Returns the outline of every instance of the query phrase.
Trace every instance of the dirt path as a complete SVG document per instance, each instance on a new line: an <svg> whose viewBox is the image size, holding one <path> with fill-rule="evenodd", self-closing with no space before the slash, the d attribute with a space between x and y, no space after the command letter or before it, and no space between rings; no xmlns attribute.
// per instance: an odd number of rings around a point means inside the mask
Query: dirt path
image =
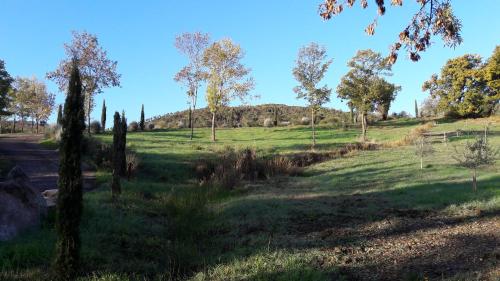
<svg viewBox="0 0 500 281"><path fill-rule="evenodd" d="M59 153L55 150L47 149L38 144L42 137L41 135L15 134L9 135L0 135L0 155L4 155L8 159L21 168L29 177L34 187L41 192L48 189L57 189ZM95 177L94 172L84 167L83 175L84 177L84 189L91 189L94 184Z"/></svg>

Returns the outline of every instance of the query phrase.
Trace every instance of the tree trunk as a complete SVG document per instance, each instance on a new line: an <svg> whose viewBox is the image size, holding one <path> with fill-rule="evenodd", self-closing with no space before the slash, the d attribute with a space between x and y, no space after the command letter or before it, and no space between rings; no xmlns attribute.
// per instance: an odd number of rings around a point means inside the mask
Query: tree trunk
<svg viewBox="0 0 500 281"><path fill-rule="evenodd" d="M311 118L312 134L312 146L313 150L316 144L315 128L315 124L314 119L315 119L314 108L312 108L311 113Z"/></svg>
<svg viewBox="0 0 500 281"><path fill-rule="evenodd" d="M362 134L362 140L363 142L366 141L366 132L367 128L366 123L366 116L365 112L362 112L361 115Z"/></svg>
<svg viewBox="0 0 500 281"><path fill-rule="evenodd" d="M212 131L211 129L212 135L212 141L214 142L216 141L215 128L215 123L216 119L215 121L216 115L214 111L212 114L212 129L211 127Z"/></svg>
<svg viewBox="0 0 500 281"><path fill-rule="evenodd" d="M476 174L476 169L474 169L473 172L473 181L472 183L473 187L473 191L475 192L477 191L477 187Z"/></svg>
<svg viewBox="0 0 500 281"><path fill-rule="evenodd" d="M24 131L24 116L21 116L21 133L25 132Z"/></svg>
<svg viewBox="0 0 500 281"><path fill-rule="evenodd" d="M13 125L11 129L11 133L15 133L16 120L15 116L13 120Z"/></svg>
<svg viewBox="0 0 500 281"><path fill-rule="evenodd" d="M191 128L192 124L192 111L191 106L189 106L188 111L188 128Z"/></svg>
<svg viewBox="0 0 500 281"><path fill-rule="evenodd" d="M190 123L191 122L190 126L191 130L190 140L192 140L194 135L194 117L195 105L193 105L193 111L191 115L191 119Z"/></svg>
<svg viewBox="0 0 500 281"><path fill-rule="evenodd" d="M36 120L36 134L39 134L39 120Z"/></svg>

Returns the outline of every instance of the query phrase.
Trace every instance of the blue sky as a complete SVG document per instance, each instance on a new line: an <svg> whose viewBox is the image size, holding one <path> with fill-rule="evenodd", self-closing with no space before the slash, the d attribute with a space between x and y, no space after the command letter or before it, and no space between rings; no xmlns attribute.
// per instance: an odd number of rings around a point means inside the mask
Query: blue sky
<svg viewBox="0 0 500 281"><path fill-rule="evenodd" d="M349 9L337 17L325 23L317 14L317 7L321 0L255 0L251 1L219 0L205 1L199 0L187 1L161 0L141 1L56 0L50 1L26 0L0 0L0 58L6 62L7 70L14 76L30 76L45 77L45 73L56 68L59 62L64 56L63 43L71 41L71 30L84 30L96 34L111 59L118 61L118 70L122 75L122 87L105 89L97 98L97 106L93 113L95 119L99 118L102 99L106 99L109 116L116 110L126 110L129 121L138 120L141 103L145 104L146 117L186 109L185 90L172 80L174 74L188 62L173 46L175 36L183 32L200 31L209 33L214 40L230 37L246 51L244 62L251 70L256 82L254 93L262 97L257 100L251 100L250 104L273 103L283 103L293 105L305 105L305 101L296 99L292 89L296 84L291 72L299 48L313 40L327 47L329 56L334 60L323 82L334 88L347 69L346 64L358 49L371 49L387 54L389 46L394 40L418 7L414 0L406 0L404 7L389 7L386 15L380 18L375 36L367 36L363 31L376 14L373 1L368 1L371 6L366 11L359 8ZM498 0L465 1L455 0L453 6L456 14L462 21L464 43L455 49L445 48L439 38L433 38L434 44L422 57L418 63L413 63L402 54L393 69L394 75L388 80L402 86L402 91L393 104L391 111L413 111L414 98L421 102L427 95L421 92L421 85L432 74L438 72L447 59L469 53L475 53L486 57L490 56L495 46L500 43L500 10ZM63 103L64 96L51 81L47 81L50 90L57 94L57 103ZM345 105L333 94L330 103L325 106L345 109ZM199 99L199 106L206 105L202 94Z"/></svg>

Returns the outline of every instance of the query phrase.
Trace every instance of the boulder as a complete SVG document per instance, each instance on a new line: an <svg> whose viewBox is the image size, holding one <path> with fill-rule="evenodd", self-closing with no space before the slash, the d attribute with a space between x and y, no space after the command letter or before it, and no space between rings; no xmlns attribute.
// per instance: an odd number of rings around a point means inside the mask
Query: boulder
<svg viewBox="0 0 500 281"><path fill-rule="evenodd" d="M0 241L8 240L14 237L19 233L24 230L38 226L42 217L46 214L47 210L45 201L39 192L32 187L29 179L22 169L16 166L9 172L6 182L0 182Z"/></svg>

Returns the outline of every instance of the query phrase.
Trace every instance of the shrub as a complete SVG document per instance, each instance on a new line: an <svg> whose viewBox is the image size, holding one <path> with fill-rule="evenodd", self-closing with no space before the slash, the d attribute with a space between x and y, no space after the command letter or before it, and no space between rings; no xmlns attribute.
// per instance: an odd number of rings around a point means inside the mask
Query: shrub
<svg viewBox="0 0 500 281"><path fill-rule="evenodd" d="M302 117L300 121L300 124L303 125L309 125L310 123L310 118L306 117Z"/></svg>
<svg viewBox="0 0 500 281"><path fill-rule="evenodd" d="M98 121L95 120L90 123L90 130L92 134L100 134L102 130L101 123Z"/></svg>
<svg viewBox="0 0 500 281"><path fill-rule="evenodd" d="M134 132L138 131L139 127L139 124L135 121L134 121L130 123L128 127L128 130L132 132Z"/></svg>
<svg viewBox="0 0 500 281"><path fill-rule="evenodd" d="M185 124L183 120L179 120L177 123L177 128L184 128L185 126Z"/></svg>
<svg viewBox="0 0 500 281"><path fill-rule="evenodd" d="M151 130L153 130L155 128L155 124L153 123L149 123L148 125L148 129Z"/></svg>
<svg viewBox="0 0 500 281"><path fill-rule="evenodd" d="M263 125L266 127L273 127L274 125L274 121L270 118L266 118L264 121Z"/></svg>
<svg viewBox="0 0 500 281"><path fill-rule="evenodd" d="M61 126L57 125L53 125L51 126L47 126L45 130L44 135L46 139L51 139L57 141L55 142L59 142L61 138L61 132L62 134Z"/></svg>
<svg viewBox="0 0 500 281"><path fill-rule="evenodd" d="M127 150L126 153L127 173L129 177L138 170L138 168L140 164L140 159L135 152L134 152Z"/></svg>

